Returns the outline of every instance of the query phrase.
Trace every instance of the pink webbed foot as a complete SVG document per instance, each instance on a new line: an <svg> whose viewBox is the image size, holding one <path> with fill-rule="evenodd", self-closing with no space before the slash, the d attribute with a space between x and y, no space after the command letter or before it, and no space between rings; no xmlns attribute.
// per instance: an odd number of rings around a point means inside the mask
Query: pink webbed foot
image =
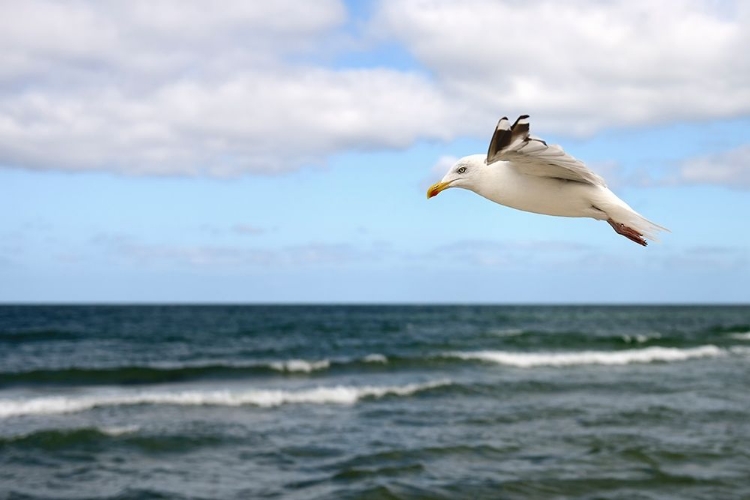
<svg viewBox="0 0 750 500"><path fill-rule="evenodd" d="M643 234L624 224L616 222L612 219L608 219L607 221L617 233L629 239L634 242L639 244L643 246L647 246L647 241L643 238Z"/></svg>

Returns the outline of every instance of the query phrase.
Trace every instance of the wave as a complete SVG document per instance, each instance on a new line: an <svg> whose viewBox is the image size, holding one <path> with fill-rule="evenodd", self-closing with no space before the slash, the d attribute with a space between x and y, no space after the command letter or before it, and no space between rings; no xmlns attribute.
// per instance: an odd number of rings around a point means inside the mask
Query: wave
<svg viewBox="0 0 750 500"><path fill-rule="evenodd" d="M612 332L584 331L571 330L559 331L535 329L519 329L507 328L487 331L482 337L495 337L499 341L494 344L503 350L540 350L544 349L553 350L569 350L573 351L586 349L599 350L617 349L642 344L657 345L667 344L671 347L689 347L695 345L684 343L692 341L678 334L668 334L647 330L627 332L616 331ZM711 339L704 342L711 343Z"/></svg>
<svg viewBox="0 0 750 500"><path fill-rule="evenodd" d="M0 448L14 445L26 448L41 448L49 450L54 450L71 446L82 445L93 442L136 433L140 428L134 425L133 426L111 427L90 427L67 429L48 429L35 431L27 434L4 437L0 437Z"/></svg>
<svg viewBox="0 0 750 500"><path fill-rule="evenodd" d="M629 344L632 343L636 343L640 344L648 342L652 340L661 338L661 334L657 333L650 334L652 335L640 334L631 335L625 334L621 336L621 337L624 342Z"/></svg>
<svg viewBox="0 0 750 500"><path fill-rule="evenodd" d="M292 373L296 372L303 373L310 373L316 371L329 369L333 363L335 366L356 365L360 363L378 363L383 364L388 362L387 357L381 354L370 354L359 359L331 361L327 359L316 361L310 361L299 359L295 359L284 361L270 363L268 366L273 369L278 371Z"/></svg>
<svg viewBox="0 0 750 500"><path fill-rule="evenodd" d="M415 393L451 384L447 379L419 384L415 383L401 386L364 386L360 387L352 386L317 387L298 391L278 390L247 390L243 391L217 390L156 391L124 392L68 396L57 396L12 400L0 400L0 418L5 418L32 415L43 415L72 413L84 411L99 407L126 406L147 404L156 405L202 406L256 406L266 408L276 407L286 404L333 404L350 405L367 398L380 398L386 396L408 396Z"/></svg>
<svg viewBox="0 0 750 500"><path fill-rule="evenodd" d="M750 324L732 324L728 326L724 325L716 325L709 328L705 330L705 333L710 334L739 334L750 333Z"/></svg>
<svg viewBox="0 0 750 500"><path fill-rule="evenodd" d="M212 433L196 432L157 433L147 432L140 432L140 427L134 425L118 427L103 427L99 426L55 429L43 429L24 434L8 436L0 436L0 452L7 450L15 450L14 454L36 454L37 450L53 454L72 449L84 450L88 454L102 452L111 452L114 447L123 447L134 448L149 455L156 453L174 453L187 452L206 446L213 448L228 442L233 442L233 438Z"/></svg>
<svg viewBox="0 0 750 500"><path fill-rule="evenodd" d="M381 354L370 354L361 359L367 363L379 363L384 364L388 363L388 358L385 356Z"/></svg>
<svg viewBox="0 0 750 500"><path fill-rule="evenodd" d="M285 372L297 372L310 373L317 370L329 369L330 365L330 360L324 360L311 362L299 359L294 359L281 362L272 362L269 366L275 370Z"/></svg>
<svg viewBox="0 0 750 500"><path fill-rule="evenodd" d="M500 337L513 337L522 335L527 332L520 328L497 328L499 329L494 329L489 332L493 335Z"/></svg>
<svg viewBox="0 0 750 500"><path fill-rule="evenodd" d="M694 358L723 356L727 352L713 345L706 345L692 348L647 347L649 348L615 351L588 351L535 353L500 351L455 352L445 354L446 357L452 357L464 360L476 360L523 368L546 366L556 367L582 365L622 365L634 363L668 362L681 361Z"/></svg>
<svg viewBox="0 0 750 500"><path fill-rule="evenodd" d="M0 373L0 386L23 385L118 385L164 383L214 378L228 378L267 373L274 371L270 364L261 365L205 364L203 365L186 365L174 367L144 366L126 366L106 368L74 368L48 369Z"/></svg>
<svg viewBox="0 0 750 500"><path fill-rule="evenodd" d="M740 332L730 335L732 338L740 340L750 340L750 331L746 331L748 332Z"/></svg>
<svg viewBox="0 0 750 500"><path fill-rule="evenodd" d="M203 379L221 379L282 373L287 374L308 374L333 368L356 368L364 365L385 364L389 361L383 354L371 354L362 358L335 360L324 359L320 360L309 360L295 359L280 361L249 363L197 363L172 366L126 366L106 368L71 368L32 370L20 372L0 372L0 387L16 385L126 385L179 382Z"/></svg>
<svg viewBox="0 0 750 500"><path fill-rule="evenodd" d="M136 433L140 430L140 426L136 425L126 425L122 426L113 426L101 427L97 428L100 432L106 435L114 437L130 434Z"/></svg>
<svg viewBox="0 0 750 500"><path fill-rule="evenodd" d="M583 365L587 364L618 365L633 363L670 362L700 357L715 356L732 352L730 346L705 345L696 347L639 346L659 337L658 333L650 336L634 336L627 339L632 349L616 349L608 350L597 344L594 350L571 350L570 346L556 350L546 345L547 351L507 350L458 351L410 356L399 356L374 353L355 358L325 359L312 360L296 359L262 362L190 363L173 366L129 366L105 368L70 368L13 372L0 372L0 387L23 386L117 386L163 384L207 380L238 380L256 377L283 376L316 376L321 373L360 373L364 372L433 369L441 369L452 363L467 361L483 361L518 367Z"/></svg>

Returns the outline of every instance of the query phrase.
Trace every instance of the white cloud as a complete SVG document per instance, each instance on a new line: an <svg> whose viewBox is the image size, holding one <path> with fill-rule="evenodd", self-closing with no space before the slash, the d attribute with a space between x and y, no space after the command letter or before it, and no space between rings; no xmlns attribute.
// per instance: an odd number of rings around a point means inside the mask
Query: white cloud
<svg viewBox="0 0 750 500"><path fill-rule="evenodd" d="M743 246L696 246L668 249L663 252L651 253L634 252L635 248L621 242L616 251L591 244L560 240L503 241L481 240L463 240L438 247L418 257L420 261L429 261L442 266L446 269L490 269L543 271L552 273L567 272L596 272L618 268L636 270L652 270L677 269L694 271L745 270L750 264L748 249Z"/></svg>
<svg viewBox="0 0 750 500"><path fill-rule="evenodd" d="M232 226L232 229L235 233L247 235L257 235L265 233L267 230L261 227L249 224L243 223L239 223Z"/></svg>
<svg viewBox="0 0 750 500"><path fill-rule="evenodd" d="M287 269L343 267L364 263L371 263L380 260L382 252L374 247L370 249L357 247L346 243L323 243L315 242L292 245L278 248L207 244L173 244L144 242L126 234L100 234L92 238L92 242L108 256L119 261L143 267L160 268L221 269L244 270L252 269L279 270Z"/></svg>
<svg viewBox="0 0 750 500"><path fill-rule="evenodd" d="M450 135L443 125L449 112L441 93L420 75L385 68L337 70L288 60L320 50L347 17L341 2L331 0L308 5L287 1L264 4L243 2L223 3L221 10L202 2L146 2L102 3L6 2L0 5L0 110L0 164L40 169L105 170L131 173L231 175L244 172L275 173L325 161L327 154L344 149L396 148L409 146L417 137L444 139Z"/></svg>
<svg viewBox="0 0 750 500"><path fill-rule="evenodd" d="M383 36L396 36L433 73L442 87L483 118L471 121L485 127L498 112L510 114L528 112L547 130L569 133L589 133L606 126L640 125L677 120L735 116L750 112L750 92L746 83L750 77L750 59L742 56L750 43L750 6L747 2L684 0L659 2L626 0L603 2L597 0L500 2L484 0L384 0L378 13L377 26Z"/></svg>
<svg viewBox="0 0 750 500"><path fill-rule="evenodd" d="M748 269L748 265L750 261L748 257L748 248L744 247L710 246L695 246L687 248L680 252L675 252L668 257L659 259L662 267L666 269L695 270L708 270L713 272L731 270L737 271Z"/></svg>
<svg viewBox="0 0 750 500"><path fill-rule="evenodd" d="M441 128L447 110L439 96L419 77L381 69L342 71L294 68L236 75L222 82L174 81L145 94L124 95L117 87L102 88L81 96L62 93L28 91L0 103L0 161L32 168L104 169L134 173L231 175L246 171L270 174L298 168L301 164L318 163L327 154L342 149L395 148L408 146L418 136L448 138ZM402 120L393 120L392 109L400 109L405 113Z"/></svg>
<svg viewBox="0 0 750 500"><path fill-rule="evenodd" d="M552 269L557 268L561 265L578 267L584 258L596 253L596 249L588 245L567 241L502 241L480 240L464 240L437 247L430 253L422 257L440 261L447 261L452 268L457 266L466 267L517 269ZM586 267L591 264L587 260Z"/></svg>
<svg viewBox="0 0 750 500"><path fill-rule="evenodd" d="M750 59L741 56L750 44L750 4L693 0L661 2L600 2L596 0L505 2L443 0L379 2L359 33L341 1L222 2L220 9L201 1L65 2L27 0L0 2L0 165L39 169L101 170L139 174L231 176L242 173L273 174L323 162L337 151L404 148L421 139L448 140L464 135L487 136L499 113L533 113L536 129L572 134L588 134L603 127L727 117L750 113ZM381 67L336 68L312 61L335 59L336 54L356 55L370 44L391 43L400 41L422 66L409 71Z"/></svg>
<svg viewBox="0 0 750 500"><path fill-rule="evenodd" d="M738 148L716 154L698 157L687 160L679 166L677 174L667 178L666 183L671 184L714 184L739 189L750 189L750 144Z"/></svg>
<svg viewBox="0 0 750 500"><path fill-rule="evenodd" d="M197 0L151 2L144 0L124 2L107 2L85 1L65 3L41 0L13 0L0 3L0 44L5 48L0 55L2 76L6 80L32 75L43 80L29 82L49 84L60 76L47 73L51 69L62 70L64 78L61 84L69 83L79 75L88 79L114 81L126 87L148 85L165 76L178 74L211 76L223 69L231 72L244 63L266 60L271 56L294 49L303 49L320 36L344 22L347 14L339 0L324 0L308 6L289 0L262 3L233 0L222 2L222 8Z"/></svg>

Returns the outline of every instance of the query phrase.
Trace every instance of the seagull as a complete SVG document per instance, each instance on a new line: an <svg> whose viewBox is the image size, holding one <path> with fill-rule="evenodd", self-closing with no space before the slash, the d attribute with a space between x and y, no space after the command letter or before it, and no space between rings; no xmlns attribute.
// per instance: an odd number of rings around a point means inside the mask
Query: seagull
<svg viewBox="0 0 750 500"><path fill-rule="evenodd" d="M657 241L657 232L669 230L648 220L635 211L611 191L601 177L587 168L583 163L565 152L559 145L549 145L541 139L530 136L529 115L521 115L512 126L506 116L499 120L489 146L487 155L476 154L463 157L455 163L441 181L431 186L427 192L428 200L446 189L456 187L470 190L496 203L527 212L564 217L587 217L608 222L615 232L642 246L647 246L647 240Z"/></svg>

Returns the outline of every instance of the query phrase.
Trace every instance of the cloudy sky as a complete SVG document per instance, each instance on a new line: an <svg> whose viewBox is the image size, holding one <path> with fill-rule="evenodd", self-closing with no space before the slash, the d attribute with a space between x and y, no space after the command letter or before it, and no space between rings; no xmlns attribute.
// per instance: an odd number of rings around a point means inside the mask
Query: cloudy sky
<svg viewBox="0 0 750 500"><path fill-rule="evenodd" d="M0 302L449 302L536 303L607 302L749 302L750 290L750 3L737 0L631 1L338 0L253 2L8 0L0 6ZM457 157L485 151L497 119L529 113L534 134L563 147L605 177L613 190L646 217L672 230L658 243L642 249L599 221L545 217L502 208L463 190L450 190L427 202L424 192Z"/></svg>

